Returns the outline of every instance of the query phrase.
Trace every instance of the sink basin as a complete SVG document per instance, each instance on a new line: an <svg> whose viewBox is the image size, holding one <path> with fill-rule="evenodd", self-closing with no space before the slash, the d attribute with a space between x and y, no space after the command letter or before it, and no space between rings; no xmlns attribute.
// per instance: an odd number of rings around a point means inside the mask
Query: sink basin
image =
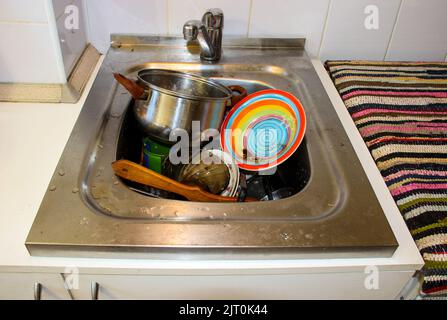
<svg viewBox="0 0 447 320"><path fill-rule="evenodd" d="M187 48L181 39L173 38L114 36L114 40L57 167L51 183L26 242L32 255L129 257L167 256L172 257L214 257L259 258L276 256L285 257L332 257L391 256L397 243L358 159L312 65L304 52L302 40L237 39L224 41L224 58L217 64L201 64L191 47ZM132 78L139 70L148 68L167 69L193 73L211 78L225 85L242 85L250 93L269 88L275 88L290 92L300 100L306 112L308 124L305 139L295 154L279 168L293 187L294 195L280 200L246 203L204 203L149 197L135 186L114 176L110 163L123 158L137 161L141 151L141 134L131 112L133 101L129 94L113 80L112 72L118 71ZM67 173L63 177L56 173L61 170Z"/></svg>
<svg viewBox="0 0 447 320"><path fill-rule="evenodd" d="M290 173L294 172L294 187L301 190L290 198L274 201L263 202L262 209L255 203L206 203L178 201L148 197L144 194L135 192L136 187L115 177L111 169L110 163L118 159L127 159L138 162L141 153L142 137L132 112L133 101L123 88L117 87L112 113L123 115L119 117L108 117L98 138L101 142L102 149L93 149L94 160L89 163L83 182L83 193L86 202L99 213L121 218L172 221L213 220L213 221L250 220L256 221L314 219L330 215L341 198L337 185L336 173L330 169L330 161L322 161L327 156L319 143L308 145L307 141L313 141L313 131L309 128L306 140L292 158L285 165ZM289 80L282 75L276 75L269 71L247 72L249 65L231 66L227 71L219 71L222 77L213 71L213 79L226 85L233 84L241 85L250 93L269 88L276 88ZM130 69L150 68L179 70L193 72L201 67L196 64L159 64L145 65ZM304 96L304 88L290 83L290 89L296 89L297 96ZM114 144L104 148L106 140ZM310 175L313 166L320 169ZM308 148L313 156L310 162ZM220 70L223 66L212 66ZM228 74L235 78L227 79ZM211 68L205 73L210 74Z"/></svg>

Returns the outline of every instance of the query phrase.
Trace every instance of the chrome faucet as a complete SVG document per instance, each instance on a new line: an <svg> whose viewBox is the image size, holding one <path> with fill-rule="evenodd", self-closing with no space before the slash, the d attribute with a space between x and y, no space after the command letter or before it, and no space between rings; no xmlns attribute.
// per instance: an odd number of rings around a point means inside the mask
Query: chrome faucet
<svg viewBox="0 0 447 320"><path fill-rule="evenodd" d="M215 62L220 59L222 50L222 33L224 22L223 10L216 8L206 10L202 18L202 21L196 20L190 20L185 23L183 27L183 36L186 41L198 40L201 50L200 56L202 60L210 62Z"/></svg>

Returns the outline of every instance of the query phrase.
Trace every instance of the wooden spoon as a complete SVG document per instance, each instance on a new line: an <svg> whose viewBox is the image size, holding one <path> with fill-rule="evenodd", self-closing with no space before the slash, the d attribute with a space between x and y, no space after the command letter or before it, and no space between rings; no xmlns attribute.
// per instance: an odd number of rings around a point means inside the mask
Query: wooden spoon
<svg viewBox="0 0 447 320"><path fill-rule="evenodd" d="M217 195L207 192L196 186L185 185L135 163L127 160L119 160L112 163L112 167L116 175L128 180L178 194L186 198L191 201L206 202L237 202L237 198L233 197L228 197ZM247 201L251 201L253 199L247 199Z"/></svg>
<svg viewBox="0 0 447 320"><path fill-rule="evenodd" d="M134 81L130 79L129 79L123 75L118 73L113 73L114 77L121 85L125 87L135 100L136 99L140 99L144 96L145 92L145 89L140 86Z"/></svg>

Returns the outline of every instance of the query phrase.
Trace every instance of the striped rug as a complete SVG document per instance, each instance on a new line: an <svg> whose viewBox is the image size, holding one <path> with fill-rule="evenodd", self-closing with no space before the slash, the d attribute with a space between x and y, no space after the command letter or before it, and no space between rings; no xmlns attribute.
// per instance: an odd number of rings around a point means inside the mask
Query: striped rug
<svg viewBox="0 0 447 320"><path fill-rule="evenodd" d="M426 294L447 294L447 63L402 63L359 61L327 61L326 66L332 79L372 155L410 230L425 261L422 291Z"/></svg>

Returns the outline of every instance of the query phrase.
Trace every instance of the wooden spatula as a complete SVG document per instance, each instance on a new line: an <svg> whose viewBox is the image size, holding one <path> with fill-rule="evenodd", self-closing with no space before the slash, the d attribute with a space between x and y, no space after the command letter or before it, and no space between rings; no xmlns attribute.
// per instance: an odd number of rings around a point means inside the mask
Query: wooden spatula
<svg viewBox="0 0 447 320"><path fill-rule="evenodd" d="M204 202L236 202L238 198L232 197L228 197L217 195L207 192L196 186L190 186L178 182L135 163L127 160L119 160L112 163L112 167L116 175L128 180L149 186L181 195L191 201ZM246 199L249 201L252 199Z"/></svg>

